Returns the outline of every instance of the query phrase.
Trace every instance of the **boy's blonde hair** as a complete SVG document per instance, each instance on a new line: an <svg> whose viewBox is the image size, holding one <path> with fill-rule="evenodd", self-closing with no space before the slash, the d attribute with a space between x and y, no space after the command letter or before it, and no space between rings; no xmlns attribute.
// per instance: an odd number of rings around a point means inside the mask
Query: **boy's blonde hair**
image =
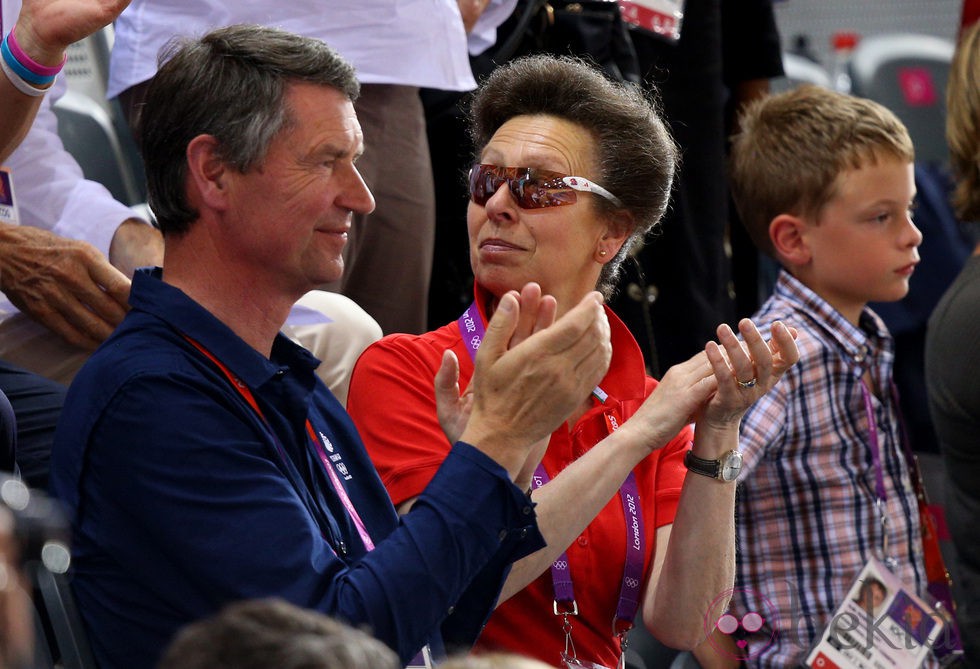
<svg viewBox="0 0 980 669"><path fill-rule="evenodd" d="M894 158L912 163L914 151L907 129L893 113L878 103L811 85L804 85L780 94L765 97L750 104L740 117L740 131L733 139L730 167L732 193L742 221L758 248L774 258L775 253L768 231L772 220L781 214L817 219L822 208L834 195L839 175L844 171L872 164L883 158Z"/></svg>
<svg viewBox="0 0 980 669"><path fill-rule="evenodd" d="M946 136L950 151L951 164L957 183L953 201L958 216L964 221L980 221L980 21L962 33L954 55L948 78Z"/></svg>

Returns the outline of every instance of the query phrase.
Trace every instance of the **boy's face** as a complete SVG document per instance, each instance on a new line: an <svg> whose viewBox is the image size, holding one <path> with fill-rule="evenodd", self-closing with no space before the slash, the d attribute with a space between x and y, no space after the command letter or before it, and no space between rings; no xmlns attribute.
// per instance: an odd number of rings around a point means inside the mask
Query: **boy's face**
<svg viewBox="0 0 980 669"><path fill-rule="evenodd" d="M836 195L823 207L816 224L808 223L802 232L810 251L810 263L802 269L801 278L854 324L867 302L900 300L908 292L909 280L919 260L917 249L922 240L921 231L912 223L910 211L915 194L913 164L889 157L842 173L838 178Z"/></svg>

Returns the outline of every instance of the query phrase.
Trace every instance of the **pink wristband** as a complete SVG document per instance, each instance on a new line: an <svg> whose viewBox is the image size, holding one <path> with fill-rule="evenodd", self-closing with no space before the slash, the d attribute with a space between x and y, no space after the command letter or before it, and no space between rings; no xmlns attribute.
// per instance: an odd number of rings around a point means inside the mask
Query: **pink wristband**
<svg viewBox="0 0 980 669"><path fill-rule="evenodd" d="M12 55L24 68L41 77L53 77L60 73L64 66L67 59L67 52L64 57L59 65L51 67L42 65L33 60L20 46L16 40L15 35L16 25L14 25L7 37L8 46Z"/></svg>

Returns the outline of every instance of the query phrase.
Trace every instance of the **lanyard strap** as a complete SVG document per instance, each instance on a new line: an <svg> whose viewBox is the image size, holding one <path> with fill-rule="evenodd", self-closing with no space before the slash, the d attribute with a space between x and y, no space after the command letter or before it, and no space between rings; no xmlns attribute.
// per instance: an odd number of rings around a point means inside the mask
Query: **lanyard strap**
<svg viewBox="0 0 980 669"><path fill-rule="evenodd" d="M631 471L619 491L626 520L626 559L617 610L613 623L614 631L619 635L631 628L639 605L645 552L645 537L642 513L635 474ZM569 606L572 613L577 614L577 607L567 553L563 552L551 565L556 614L564 613L557 608L560 603ZM473 361L487 330L475 302L457 319L462 338ZM539 463L532 478L532 489L538 489L550 480L543 466ZM604 413L607 428L610 433L619 427L619 421L611 410ZM609 396L598 385L592 392L592 396L602 405Z"/></svg>
<svg viewBox="0 0 980 669"><path fill-rule="evenodd" d="M629 475L619 491L626 520L626 559L616 614L614 620L614 629L617 633L628 630L631 626L639 606L643 571L645 538L643 520L635 474L631 471ZM567 552L563 552L553 563L550 568L553 584L556 613L561 613L557 608L557 604L565 604L577 612L570 566ZM532 489L537 489L549 482L549 477L543 466L539 464L532 479ZM624 631L621 624L625 624Z"/></svg>
<svg viewBox="0 0 980 669"><path fill-rule="evenodd" d="M333 465L326 453L321 440L317 435L308 417L306 423L307 433L339 499L351 518L367 551L374 550L374 544L361 518L356 510ZM284 459L287 457L279 440L265 416L253 394L246 384L205 347L185 334L186 339L219 368L229 381L232 387L236 390L259 417L268 429L273 438L280 457Z"/></svg>
<svg viewBox="0 0 980 669"><path fill-rule="evenodd" d="M875 469L875 487L877 499L883 503L887 501L887 494L884 482L884 475L877 429L876 418L870 390L862 377L859 381L864 403L865 412L868 423L869 437L869 446L871 450L873 465Z"/></svg>

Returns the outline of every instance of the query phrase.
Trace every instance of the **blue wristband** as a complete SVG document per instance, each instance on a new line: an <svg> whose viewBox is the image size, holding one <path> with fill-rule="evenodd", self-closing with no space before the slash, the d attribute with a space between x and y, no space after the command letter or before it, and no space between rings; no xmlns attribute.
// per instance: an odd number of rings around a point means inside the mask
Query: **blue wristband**
<svg viewBox="0 0 980 669"><path fill-rule="evenodd" d="M47 86L54 82L56 75L52 76L47 76L39 75L31 71L18 60L11 51L8 42L9 32L0 43L0 55L8 67L18 76L25 81L36 86Z"/></svg>

